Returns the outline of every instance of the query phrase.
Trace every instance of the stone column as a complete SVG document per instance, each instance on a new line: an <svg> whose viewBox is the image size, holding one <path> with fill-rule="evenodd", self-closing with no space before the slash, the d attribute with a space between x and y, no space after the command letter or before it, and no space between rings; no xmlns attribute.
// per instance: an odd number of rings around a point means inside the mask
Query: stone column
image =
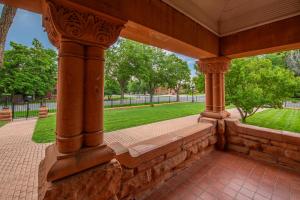
<svg viewBox="0 0 300 200"><path fill-rule="evenodd" d="M213 95L212 80L212 75L211 73L207 73L205 76L205 89L206 97L205 95L206 101L206 111L211 112L213 109L213 97L212 93Z"/></svg>
<svg viewBox="0 0 300 200"><path fill-rule="evenodd" d="M96 146L103 143L103 112L104 90L104 49L99 47L88 46L86 50L86 61L85 76L84 113L84 145L88 147Z"/></svg>
<svg viewBox="0 0 300 200"><path fill-rule="evenodd" d="M224 73L228 70L230 59L225 57L217 57L215 58L201 59L198 64L199 64L199 70L205 74L205 82L206 108L205 112L201 113L202 116L211 118L222 119L229 116L229 112L225 111L224 84Z"/></svg>
<svg viewBox="0 0 300 200"><path fill-rule="evenodd" d="M47 182L52 182L66 178L71 175L82 172L90 168L110 162L115 156L115 152L103 143L103 106L104 84L104 51L116 41L126 21L111 17L104 14L84 9L66 1L52 0L42 0L43 13L43 24L48 34L50 41L59 49L58 76L57 115L56 143L47 147L45 158L41 163L39 174L40 177ZM41 189L42 192L48 189Z"/></svg>
<svg viewBox="0 0 300 200"><path fill-rule="evenodd" d="M56 127L56 141L57 147L59 152L64 153L72 153L77 151L81 148L82 144L83 110L83 106L84 78L84 46L74 41L63 40L60 42L59 57L58 75L57 98L57 104Z"/></svg>

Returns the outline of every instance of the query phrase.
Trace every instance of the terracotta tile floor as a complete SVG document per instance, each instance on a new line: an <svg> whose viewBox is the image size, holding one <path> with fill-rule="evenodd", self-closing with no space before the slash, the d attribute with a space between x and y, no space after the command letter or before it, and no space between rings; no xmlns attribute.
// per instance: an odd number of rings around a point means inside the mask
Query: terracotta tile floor
<svg viewBox="0 0 300 200"><path fill-rule="evenodd" d="M228 200L234 199L239 200L248 200L252 199L257 200L300 200L300 175L291 171L273 166L246 158L236 154L221 152L216 151L209 155L198 161L189 168L183 171L176 176L170 179L164 184L153 192L146 200L209 200L213 199Z"/></svg>

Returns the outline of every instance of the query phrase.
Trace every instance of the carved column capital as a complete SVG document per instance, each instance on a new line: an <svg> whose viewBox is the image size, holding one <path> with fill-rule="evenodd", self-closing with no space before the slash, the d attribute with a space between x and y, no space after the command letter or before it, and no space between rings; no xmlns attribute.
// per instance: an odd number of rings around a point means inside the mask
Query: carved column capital
<svg viewBox="0 0 300 200"><path fill-rule="evenodd" d="M230 62L230 59L226 57L214 57L216 58L211 58L203 59L199 60L198 63L200 71L204 73L204 74L211 73L224 73L228 71Z"/></svg>
<svg viewBox="0 0 300 200"><path fill-rule="evenodd" d="M62 39L67 40L72 40L86 45L99 46L103 48L107 48L114 43L117 39L123 27L124 27L125 21L117 19L82 9L75 8L74 6L68 4L64 4L59 1L53 0L43 0L43 24L48 34L50 41L57 47L59 47L60 42Z"/></svg>

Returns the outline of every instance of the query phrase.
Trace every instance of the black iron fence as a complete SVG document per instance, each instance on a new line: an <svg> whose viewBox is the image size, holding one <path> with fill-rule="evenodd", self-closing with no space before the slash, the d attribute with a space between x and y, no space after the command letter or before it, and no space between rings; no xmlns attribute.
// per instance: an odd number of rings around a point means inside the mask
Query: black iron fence
<svg viewBox="0 0 300 200"><path fill-rule="evenodd" d="M0 98L0 110L4 107L8 107L12 111L13 119L37 117L39 113L39 109L42 104L48 107L48 112L56 112L56 100L48 100L42 99L44 100L21 99L17 99L12 100L9 98ZM176 96L167 96L163 95L159 96L153 96L152 103L150 96L146 95L134 95L130 96L127 96L123 99L113 97L110 99L104 99L104 108L112 108L126 106L132 106L152 104L172 103L177 101ZM181 102L204 102L205 97L202 95L180 95L179 100Z"/></svg>
<svg viewBox="0 0 300 200"><path fill-rule="evenodd" d="M24 118L28 119L29 118L38 116L41 105L44 105L48 107L49 108L49 112L55 112L56 110L56 104L55 100L16 100L18 101L14 100L13 101L3 98L5 99L4 101L2 97L0 103L0 109L7 108L9 108L12 112L12 118L15 119Z"/></svg>

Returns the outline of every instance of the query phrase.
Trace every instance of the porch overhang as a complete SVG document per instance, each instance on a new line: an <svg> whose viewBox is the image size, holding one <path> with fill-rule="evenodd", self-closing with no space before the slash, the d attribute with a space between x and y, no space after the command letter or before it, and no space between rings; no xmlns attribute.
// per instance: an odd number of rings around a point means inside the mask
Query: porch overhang
<svg viewBox="0 0 300 200"><path fill-rule="evenodd" d="M162 1L156 0L149 1L129 0L102 0L101 3L96 0L82 1L84 0L67 0L65 1L78 7L87 9L93 12L105 14L123 20L128 21L121 33L121 36L144 43L186 55L198 59L222 56L226 56L232 58L261 54L276 51L300 48L300 27L299 25L300 15L297 10L293 9L293 15L286 10L286 17L281 16L282 20L269 21L263 25L252 28L245 28L241 30L225 36L219 35L200 23L198 23L186 13ZM35 12L41 13L42 1L38 0L16 1L18 0L0 0L0 2ZM298 5L297 1L289 0L291 8L292 3Z"/></svg>

